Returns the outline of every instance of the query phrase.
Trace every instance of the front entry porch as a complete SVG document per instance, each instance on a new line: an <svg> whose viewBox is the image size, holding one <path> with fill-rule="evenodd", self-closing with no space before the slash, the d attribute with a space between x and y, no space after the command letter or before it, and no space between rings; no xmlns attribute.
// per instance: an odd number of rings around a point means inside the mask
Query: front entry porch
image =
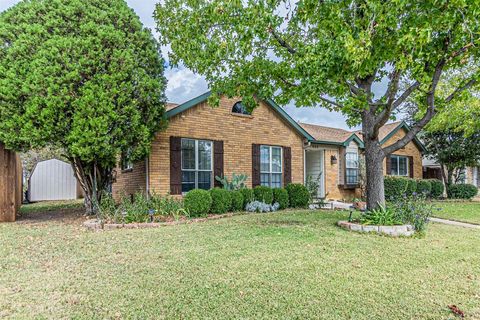
<svg viewBox="0 0 480 320"><path fill-rule="evenodd" d="M317 198L321 199L325 199L325 149L317 148L312 148L305 149L305 184L310 183L318 185Z"/></svg>

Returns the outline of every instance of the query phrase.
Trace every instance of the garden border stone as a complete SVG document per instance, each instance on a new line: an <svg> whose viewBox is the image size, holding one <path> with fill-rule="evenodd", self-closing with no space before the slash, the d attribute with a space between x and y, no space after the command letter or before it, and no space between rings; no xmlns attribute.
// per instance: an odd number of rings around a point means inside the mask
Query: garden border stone
<svg viewBox="0 0 480 320"><path fill-rule="evenodd" d="M345 221L340 221L336 224L340 227L351 231L365 233L369 233L374 232L374 233L386 235L394 237L402 236L409 237L414 234L414 229L412 225L405 225L385 226L363 225L362 224Z"/></svg>
<svg viewBox="0 0 480 320"><path fill-rule="evenodd" d="M86 220L82 225L88 229L95 230L104 230L127 229L140 229L157 228L161 227L202 222L213 220L245 214L243 213L226 213L228 214L214 215L210 215L204 218L198 218L179 220L168 222L137 223L128 223L130 224L122 223L101 223L96 219Z"/></svg>

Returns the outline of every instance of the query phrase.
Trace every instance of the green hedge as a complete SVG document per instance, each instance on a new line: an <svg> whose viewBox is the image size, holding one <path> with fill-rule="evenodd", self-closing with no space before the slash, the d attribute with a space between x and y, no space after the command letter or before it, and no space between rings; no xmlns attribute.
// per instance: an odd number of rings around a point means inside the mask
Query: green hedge
<svg viewBox="0 0 480 320"><path fill-rule="evenodd" d="M239 191L231 191L230 194L232 202L231 203L231 211L235 212L244 210L244 198L243 194Z"/></svg>
<svg viewBox="0 0 480 320"><path fill-rule="evenodd" d="M219 188L214 188L209 191L212 199L212 204L210 210L211 213L217 214L221 214L225 213L231 209L232 205L232 201L231 194L228 190Z"/></svg>
<svg viewBox="0 0 480 320"><path fill-rule="evenodd" d="M406 193L406 195L410 196L411 195L416 192L417 192L417 182L416 180L411 178L407 178L408 183Z"/></svg>
<svg viewBox="0 0 480 320"><path fill-rule="evenodd" d="M430 180L421 179L417 179L416 181L417 185L416 188L416 192L420 194L424 194L429 197L431 193L432 188L432 184L430 181Z"/></svg>
<svg viewBox="0 0 480 320"><path fill-rule="evenodd" d="M411 179L404 177L386 176L385 178L384 176L385 199L388 201L395 200L400 198L404 196L403 195L407 193L408 189L409 181Z"/></svg>
<svg viewBox="0 0 480 320"><path fill-rule="evenodd" d="M274 199L274 203L278 202L280 206L279 209L284 209L288 208L289 204L289 195L286 189L282 188L275 188L274 190L273 188Z"/></svg>
<svg viewBox="0 0 480 320"><path fill-rule="evenodd" d="M450 185L447 189L448 197L452 199L471 199L474 197L478 194L478 188L475 186L471 184L452 184L454 185Z"/></svg>
<svg viewBox="0 0 480 320"><path fill-rule="evenodd" d="M256 186L253 190L254 192L255 200L266 203L267 204L272 204L273 202L273 190L270 188L266 186Z"/></svg>
<svg viewBox="0 0 480 320"><path fill-rule="evenodd" d="M253 189L245 188L243 188L239 190L242 194L243 196L243 206L242 210L244 210L247 204L254 201L255 199L254 193Z"/></svg>
<svg viewBox="0 0 480 320"><path fill-rule="evenodd" d="M184 198L184 204L185 208L190 214L190 216L203 216L207 215L210 211L212 203L212 198L209 192L205 190L199 189L189 191Z"/></svg>
<svg viewBox="0 0 480 320"><path fill-rule="evenodd" d="M437 179L428 179L429 182L430 180L431 185L431 189L430 196L435 199L441 198L443 196L444 192L444 185L442 181Z"/></svg>
<svg viewBox="0 0 480 320"><path fill-rule="evenodd" d="M295 208L304 207L308 206L310 199L310 194L308 190L304 185L300 184L288 184L286 187L289 197L289 202L291 207Z"/></svg>

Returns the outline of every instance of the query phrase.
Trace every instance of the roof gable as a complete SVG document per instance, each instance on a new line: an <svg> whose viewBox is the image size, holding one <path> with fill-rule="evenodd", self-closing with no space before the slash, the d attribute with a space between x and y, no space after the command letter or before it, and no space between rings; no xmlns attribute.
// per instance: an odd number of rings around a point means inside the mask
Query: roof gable
<svg viewBox="0 0 480 320"><path fill-rule="evenodd" d="M405 121L401 121L403 122L390 124L391 125L395 124L396 126L389 132L385 131L384 134L385 134L383 138L382 139L380 135L380 144L384 144L385 143L396 134L399 130L403 129L409 132L411 129ZM422 152L426 152L426 149L422 142L419 140L417 136L414 136L413 140L412 140Z"/></svg>
<svg viewBox="0 0 480 320"><path fill-rule="evenodd" d="M273 110L285 121L298 133L303 137L308 140L314 140L314 138L296 122L279 106L271 99L266 99L268 100L264 100L265 104ZM178 105L174 107L167 108L167 114L166 112L167 120L201 103L206 101L211 95L211 90L201 95L182 104ZM169 105L172 106L172 104Z"/></svg>

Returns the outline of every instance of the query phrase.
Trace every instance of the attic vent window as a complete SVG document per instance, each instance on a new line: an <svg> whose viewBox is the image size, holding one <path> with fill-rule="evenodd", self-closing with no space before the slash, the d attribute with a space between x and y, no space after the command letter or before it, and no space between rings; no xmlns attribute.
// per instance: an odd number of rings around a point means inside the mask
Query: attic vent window
<svg viewBox="0 0 480 320"><path fill-rule="evenodd" d="M248 112L248 111L244 105L243 105L242 101L240 101L235 103L232 109L232 113L246 115L251 115L251 112Z"/></svg>

